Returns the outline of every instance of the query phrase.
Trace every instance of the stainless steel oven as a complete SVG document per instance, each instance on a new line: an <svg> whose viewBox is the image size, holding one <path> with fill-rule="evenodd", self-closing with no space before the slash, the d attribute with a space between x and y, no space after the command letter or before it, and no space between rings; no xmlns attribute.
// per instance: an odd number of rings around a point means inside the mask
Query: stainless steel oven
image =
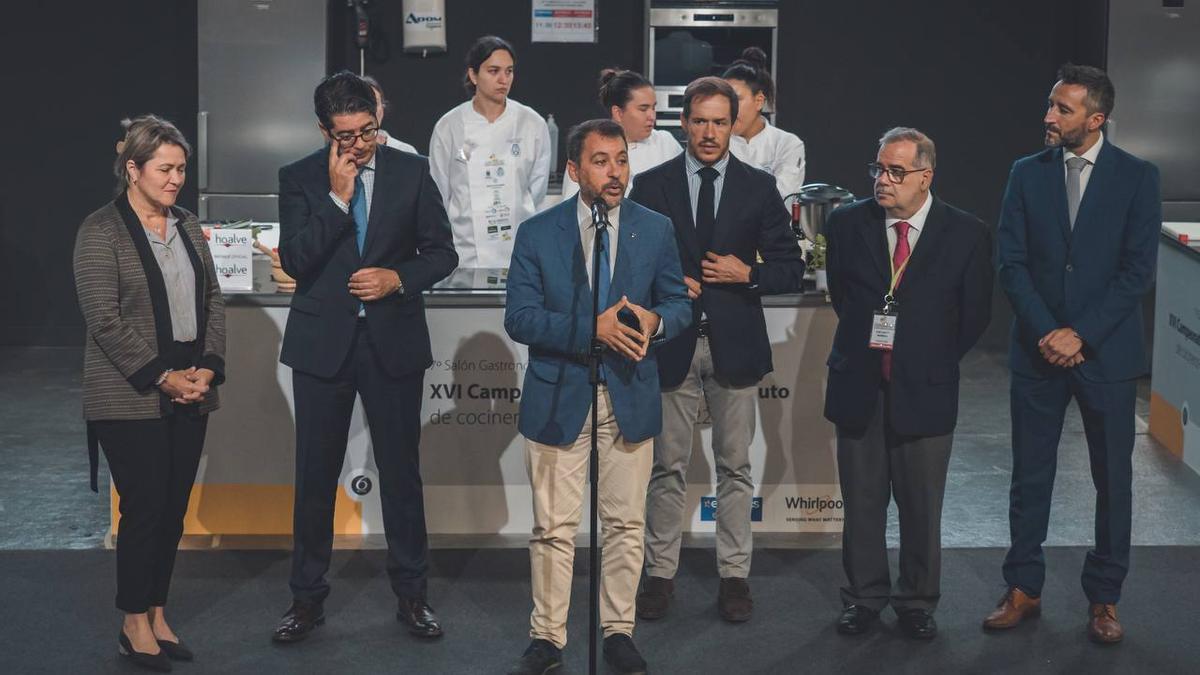
<svg viewBox="0 0 1200 675"><path fill-rule="evenodd" d="M758 46L768 55L772 77L776 75L778 32L778 0L733 0L678 2L667 0L647 0L647 75L654 83L657 96L657 127L679 129L683 93L687 84L699 77L709 75L719 76L747 47ZM775 111L764 109L767 115Z"/></svg>

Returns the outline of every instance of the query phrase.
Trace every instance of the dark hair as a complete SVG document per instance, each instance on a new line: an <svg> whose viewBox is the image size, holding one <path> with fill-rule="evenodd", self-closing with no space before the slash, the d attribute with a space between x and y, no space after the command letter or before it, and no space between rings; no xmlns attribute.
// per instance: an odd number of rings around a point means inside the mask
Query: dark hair
<svg viewBox="0 0 1200 675"><path fill-rule="evenodd" d="M390 107L390 103L387 99L382 88L377 79L369 75L361 75L360 78L374 90L377 91L379 100L386 111Z"/></svg>
<svg viewBox="0 0 1200 675"><path fill-rule="evenodd" d="M631 99L634 91L646 87L653 87L651 81L641 74L631 70L620 70L609 68L601 71L599 82L599 100L604 108L605 112L611 114L611 108L615 106L623 109Z"/></svg>
<svg viewBox="0 0 1200 675"><path fill-rule="evenodd" d="M503 50L509 53L515 64L516 54L511 44L502 38L493 35L489 35L478 38L466 54L465 67L477 73L481 65L496 51ZM466 73L463 74L464 86L468 94L474 96L476 88Z"/></svg>
<svg viewBox="0 0 1200 675"><path fill-rule="evenodd" d="M724 96L730 101L730 123L737 119L738 111L738 98L736 93L724 79L712 76L705 76L692 81L685 89L683 101L683 116L686 118L690 117L692 101L697 98L708 98L714 96Z"/></svg>
<svg viewBox="0 0 1200 675"><path fill-rule="evenodd" d="M605 138L620 138L625 141L624 131L620 124L608 118L588 120L571 127L567 136L567 158L578 166L580 162L584 142L589 135L594 133Z"/></svg>
<svg viewBox="0 0 1200 675"><path fill-rule="evenodd" d="M1087 90L1086 104L1089 113L1099 112L1104 114L1106 118L1110 115L1115 103L1115 89L1110 79L1104 70L1092 66L1076 65L1068 62L1059 69L1057 75L1058 80L1066 84L1083 85Z"/></svg>
<svg viewBox="0 0 1200 675"><path fill-rule="evenodd" d="M117 179L115 194L119 195L129 187L128 173L126 165L128 161L132 161L140 168L152 157L159 147L165 144L176 145L182 149L186 159L190 157L191 149L184 136L174 124L164 118L151 114L146 114L130 119L124 119L120 122L125 132L122 140L116 144L117 155L114 165L114 173Z"/></svg>
<svg viewBox="0 0 1200 675"><path fill-rule="evenodd" d="M760 47L748 47L742 53L739 59L734 61L722 75L723 79L730 79L742 81L748 86L753 94L763 94L767 102L773 104L775 97L775 86L768 67L767 55Z"/></svg>
<svg viewBox="0 0 1200 675"><path fill-rule="evenodd" d="M350 114L365 112L374 117L376 106L376 98L371 86L359 76L345 69L323 79L314 91L314 103L315 113L322 127L329 131L333 128L332 116Z"/></svg>

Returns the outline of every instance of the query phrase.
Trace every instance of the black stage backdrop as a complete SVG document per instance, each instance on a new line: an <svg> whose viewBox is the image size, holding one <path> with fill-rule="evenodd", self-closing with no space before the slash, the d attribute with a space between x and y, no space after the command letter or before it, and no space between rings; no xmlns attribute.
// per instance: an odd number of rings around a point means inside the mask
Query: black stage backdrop
<svg viewBox="0 0 1200 675"><path fill-rule="evenodd" d="M783 0L780 4L779 125L800 135L808 147L808 180L835 183L864 196L870 191L863 165L874 157L877 138L886 128L900 124L919 127L935 138L940 153L934 191L994 225L1011 161L1040 147L1041 120L1056 67L1066 61L1105 66L1107 0L1014 0L1004 3L965 3L960 0L815 2ZM73 345L82 341L82 320L76 305L70 263L74 234L81 219L112 196L111 166L120 117L153 110L177 122L192 140L197 107L196 2L140 0L106 3L73 0L37 8L19 4L7 9L0 46L5 62L3 118L5 187L0 202L0 344ZM394 104L384 127L425 153L436 119L466 97L461 85L464 52L476 37L490 33L506 37L518 52L514 98L556 118L562 143L569 125L604 114L594 97L597 72L605 66L644 67L644 4L627 0L598 0L599 43L591 45L530 44L529 2L447 2L448 53L424 58L402 53L400 2L375 3L376 25L391 54L381 62L368 57L365 71L379 79ZM357 69L359 62L344 1L329 2L328 70ZM1010 312L997 293L993 323L984 343L1002 345ZM196 188L190 183L180 201L184 207L195 208Z"/></svg>

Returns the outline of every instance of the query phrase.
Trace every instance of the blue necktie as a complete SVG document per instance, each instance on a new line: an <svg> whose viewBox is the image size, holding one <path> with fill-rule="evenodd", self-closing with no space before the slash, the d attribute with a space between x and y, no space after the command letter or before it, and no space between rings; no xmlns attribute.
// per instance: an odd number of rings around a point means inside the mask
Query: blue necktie
<svg viewBox="0 0 1200 675"><path fill-rule="evenodd" d="M356 225L356 239L360 257L363 252L368 224L367 205L364 183L360 174L355 177L355 190L350 205L350 209Z"/></svg>
<svg viewBox="0 0 1200 675"><path fill-rule="evenodd" d="M600 231L599 246L599 269L593 271L598 295L599 312L604 312L609 306L608 297L610 286L609 232L607 227ZM599 367L599 382L606 382L606 371L602 362Z"/></svg>
<svg viewBox="0 0 1200 675"><path fill-rule="evenodd" d="M599 270L595 270L595 275L599 299L599 308L601 313L609 307L608 297L610 282L609 233L607 227L600 232Z"/></svg>
<svg viewBox="0 0 1200 675"><path fill-rule="evenodd" d="M351 213L356 225L356 240L361 259L365 243L368 222L367 209L367 200L365 192L365 186L360 173L355 178L355 187L350 206ZM358 310L361 317L365 311L365 306L360 301Z"/></svg>

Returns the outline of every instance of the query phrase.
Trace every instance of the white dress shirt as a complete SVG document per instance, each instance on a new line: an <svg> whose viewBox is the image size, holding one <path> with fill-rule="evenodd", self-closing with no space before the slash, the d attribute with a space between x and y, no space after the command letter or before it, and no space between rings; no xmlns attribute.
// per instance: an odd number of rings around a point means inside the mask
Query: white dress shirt
<svg viewBox="0 0 1200 675"><path fill-rule="evenodd" d="M894 256L897 240L897 232L893 225L899 222L904 221L908 222L910 226L907 237L910 249L910 257L915 248L932 205L933 195L931 190L927 195L924 203L912 217L904 219L891 217L885 218L885 226L888 245L889 255Z"/></svg>
<svg viewBox="0 0 1200 675"><path fill-rule="evenodd" d="M1092 169L1098 157L1101 147L1106 140L1102 131L1097 141L1086 151L1081 155L1077 155L1064 147L1063 158L1064 181L1066 180L1067 174L1067 160L1076 157L1081 157L1087 161L1080 174L1080 189L1079 193L1081 200L1086 191Z"/></svg>
<svg viewBox="0 0 1200 675"><path fill-rule="evenodd" d="M589 283L594 283L592 268L593 257L592 253L595 235L592 224L591 208L580 197L577 201L577 213L581 242ZM608 211L609 229L608 237L609 241L609 253L610 281L615 270L617 250L619 242L619 223L620 205Z"/></svg>

